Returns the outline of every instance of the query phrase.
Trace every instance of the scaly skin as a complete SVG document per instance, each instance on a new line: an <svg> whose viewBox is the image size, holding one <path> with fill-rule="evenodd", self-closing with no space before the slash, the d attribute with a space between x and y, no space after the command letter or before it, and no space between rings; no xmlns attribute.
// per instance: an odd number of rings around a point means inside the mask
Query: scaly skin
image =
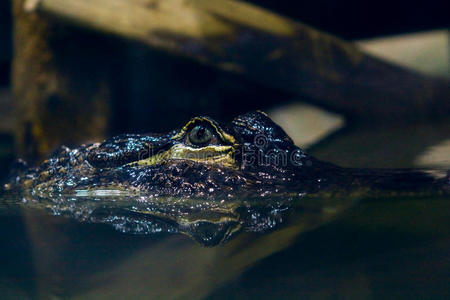
<svg viewBox="0 0 450 300"><path fill-rule="evenodd" d="M181 130L166 134L144 135L123 135L111 138L100 144L84 145L73 150L63 146L49 159L36 168L29 169L15 178L8 187L31 191L39 195L89 193L94 194L98 191L110 191L162 196L203 197L220 198L247 195L268 195L283 192L306 193L327 192L331 190L346 190L358 188L362 190L379 191L421 190L432 191L446 190L444 182L435 180L421 172L406 170L374 170L346 169L320 161L306 154L294 144L282 129L261 112L253 112L235 118L230 124L222 125L206 117L195 118ZM194 144L189 137L193 128L209 128L212 138L201 145Z"/></svg>
<svg viewBox="0 0 450 300"><path fill-rule="evenodd" d="M369 195L377 197L449 194L449 178L436 180L422 172L411 170L375 170L342 168L313 158L297 147L281 128L262 112L252 112L237 117L229 124L220 124L206 117L198 117L191 120L184 128L164 134L142 135L121 135L96 144L84 145L74 149L62 147L47 160L37 167L27 169L12 177L7 189L20 191L31 206L43 207L59 215L66 215L82 221L111 224L120 231L138 233L177 232L187 234L204 245L212 246L227 240L241 230L264 231L271 229L281 222L283 213L292 205L301 205L306 214L323 214L321 207L337 207L336 212L350 205L354 199Z"/></svg>

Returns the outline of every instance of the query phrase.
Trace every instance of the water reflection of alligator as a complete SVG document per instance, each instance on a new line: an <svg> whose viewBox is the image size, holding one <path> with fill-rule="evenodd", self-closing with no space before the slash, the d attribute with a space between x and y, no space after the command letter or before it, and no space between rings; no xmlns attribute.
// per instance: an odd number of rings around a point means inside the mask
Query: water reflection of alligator
<svg viewBox="0 0 450 300"><path fill-rule="evenodd" d="M195 117L181 129L167 134L143 135L121 135L100 143L83 146L75 149L62 148L38 167L25 169L7 185L7 189L20 189L25 194L58 214L66 214L84 220L112 224L121 230L134 232L179 231L187 233L205 245L214 245L228 238L241 229L263 231L279 223L282 214L294 199L314 196L324 206L323 199L349 198L349 193L357 196L415 193L448 193L449 178L437 180L421 172L409 170L375 170L342 168L313 158L297 147L281 128L262 112L253 112L236 117L230 124L221 124L207 117Z"/></svg>

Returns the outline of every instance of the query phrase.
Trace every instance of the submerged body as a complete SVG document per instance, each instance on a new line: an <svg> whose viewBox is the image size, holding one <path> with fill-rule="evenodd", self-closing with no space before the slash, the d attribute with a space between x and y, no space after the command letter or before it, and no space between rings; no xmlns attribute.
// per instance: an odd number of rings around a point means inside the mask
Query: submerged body
<svg viewBox="0 0 450 300"><path fill-rule="evenodd" d="M70 216L83 221L111 224L123 232L145 233L164 232L181 232L191 236L204 245L215 245L228 239L240 230L263 231L273 228L281 222L283 214L290 206L299 204L308 216L314 214L323 216L314 220L323 220L330 206L336 212L352 203L352 199L364 196L423 194L449 194L449 177L437 180L422 172L410 170L384 170L350 169L317 160L303 152L280 127L262 112L252 112L236 117L230 124L221 124L207 117L195 117L181 129L164 134L144 135L121 135L96 144L86 145L73 149L62 147L50 158L37 167L27 169L12 177L7 189L21 191L33 205L43 206L55 214Z"/></svg>

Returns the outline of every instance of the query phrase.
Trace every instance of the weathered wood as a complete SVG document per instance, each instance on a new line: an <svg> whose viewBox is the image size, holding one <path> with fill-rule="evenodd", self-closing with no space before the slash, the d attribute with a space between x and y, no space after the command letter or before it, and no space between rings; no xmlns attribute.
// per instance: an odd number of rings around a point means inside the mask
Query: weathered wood
<svg viewBox="0 0 450 300"><path fill-rule="evenodd" d="M252 80L300 95L311 102L345 114L350 117L367 120L380 119L394 121L446 116L450 113L450 98L448 81L425 77L374 58L364 53L352 44L252 5L237 1L195 0L191 1L173 0L28 0L25 6L26 10L49 13L93 29L141 41L153 47L195 59L200 62L212 65L224 70L241 74Z"/></svg>
<svg viewBox="0 0 450 300"><path fill-rule="evenodd" d="M450 31L442 29L423 32L402 34L358 41L357 45L366 52L385 60L412 70L415 70L421 73L450 80Z"/></svg>
<svg viewBox="0 0 450 300"><path fill-rule="evenodd" d="M73 31L66 32L65 27L35 13L27 13L23 10L24 0L13 0L14 28L14 57L12 69L12 85L16 118L15 134L18 156L31 160L43 157L58 146L64 144L80 143L91 139L96 140L103 137L108 123L108 109L109 89L107 77L108 66L102 58L92 56L80 37Z"/></svg>

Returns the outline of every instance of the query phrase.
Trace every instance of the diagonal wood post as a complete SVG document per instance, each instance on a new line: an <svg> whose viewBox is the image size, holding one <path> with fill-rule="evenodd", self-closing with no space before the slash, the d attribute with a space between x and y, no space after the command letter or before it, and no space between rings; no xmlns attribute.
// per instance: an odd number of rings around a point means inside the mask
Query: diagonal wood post
<svg viewBox="0 0 450 300"><path fill-rule="evenodd" d="M152 47L191 58L203 63L215 66L219 69L240 74L255 81L299 95L313 103L344 114L351 118L363 120L406 121L450 115L449 81L426 77L367 55L352 44L289 19L244 2L229 0L88 0L27 0L25 8L29 11L47 13L89 28L143 42Z"/></svg>

